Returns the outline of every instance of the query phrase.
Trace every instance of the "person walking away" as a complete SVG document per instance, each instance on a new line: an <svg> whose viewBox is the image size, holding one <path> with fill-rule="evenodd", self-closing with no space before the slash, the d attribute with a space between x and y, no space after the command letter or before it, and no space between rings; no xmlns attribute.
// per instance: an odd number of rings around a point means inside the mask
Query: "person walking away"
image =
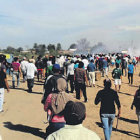
<svg viewBox="0 0 140 140"><path fill-rule="evenodd" d="M31 93L32 91L32 89L34 85L34 78L35 74L37 71L37 69L32 60L31 58L29 61L29 62L26 67L27 81L28 92Z"/></svg>
<svg viewBox="0 0 140 140"><path fill-rule="evenodd" d="M40 80L40 75L42 80L43 75L43 71L44 67L43 62L41 59L41 57L40 55L37 59L36 63L35 64L36 68L37 66L37 78L39 82Z"/></svg>
<svg viewBox="0 0 140 140"><path fill-rule="evenodd" d="M52 56L50 56L48 61L47 62L46 66L45 64L44 67L44 73L43 73L45 80L46 80L49 75L53 75L53 69L52 71L53 66L52 61Z"/></svg>
<svg viewBox="0 0 140 140"><path fill-rule="evenodd" d="M119 67L119 65L120 64L116 63L116 67L117 68L113 69L112 74L113 79L114 77L115 90L118 92L120 92L121 84L122 79L122 75L121 71ZM117 86L119 85L119 91L117 87Z"/></svg>
<svg viewBox="0 0 140 140"><path fill-rule="evenodd" d="M101 54L100 57L98 60L98 68L101 73L102 73L103 69L103 56Z"/></svg>
<svg viewBox="0 0 140 140"><path fill-rule="evenodd" d="M92 88L92 86L95 87L95 73L96 67L94 63L94 60L92 58L89 64L88 63L87 69L89 76L89 84Z"/></svg>
<svg viewBox="0 0 140 140"><path fill-rule="evenodd" d="M18 57L14 57L14 62L12 62L13 73L12 74L12 85L14 89L15 87L15 80L17 77L17 87L19 87L20 81L21 69L21 65L20 65Z"/></svg>
<svg viewBox="0 0 140 140"><path fill-rule="evenodd" d="M125 70L125 78L127 74L126 69L127 71L127 63L126 58L125 60L123 57L121 66L122 68L122 76L124 73Z"/></svg>
<svg viewBox="0 0 140 140"><path fill-rule="evenodd" d="M107 77L108 75L108 63L106 59L104 57L103 60L103 68L102 75L104 78L104 72Z"/></svg>
<svg viewBox="0 0 140 140"><path fill-rule="evenodd" d="M84 102L85 102L89 101L87 100L86 89L86 84L87 84L88 86L88 82L86 72L83 68L84 64L83 62L79 62L78 68L76 69L75 70L74 76L75 84L76 95L76 99L79 99L80 101L80 89L83 93L84 98ZM85 85L85 81L86 83Z"/></svg>
<svg viewBox="0 0 140 140"><path fill-rule="evenodd" d="M82 58L82 62L84 63L84 67L86 71L87 69L87 67L89 63L87 57L83 55Z"/></svg>
<svg viewBox="0 0 140 140"><path fill-rule="evenodd" d="M139 84L139 88L136 92L132 103L131 108L133 111L133 107L134 105L136 109L136 113L138 118L138 122L139 134L139 138L140 136L140 86Z"/></svg>
<svg viewBox="0 0 140 140"><path fill-rule="evenodd" d="M132 60L129 60L128 69L128 75L129 85L131 82L131 86L133 83L133 77L134 69L134 65L132 64Z"/></svg>
<svg viewBox="0 0 140 140"><path fill-rule="evenodd" d="M104 82L104 89L99 91L97 94L94 102L95 104L96 105L100 103L101 103L100 110L100 116L103 126L104 133L105 139L106 140L110 140L111 138L112 127L115 116L115 104L117 105L118 111L118 117L120 117L121 109L121 107L118 94L117 93L115 90L111 89L111 80L107 79L105 79Z"/></svg>
<svg viewBox="0 0 140 140"><path fill-rule="evenodd" d="M71 62L68 66L67 71L67 78L68 76L67 80L70 81L71 94L72 92L73 94L74 88L74 61L72 59Z"/></svg>
<svg viewBox="0 0 140 140"><path fill-rule="evenodd" d="M66 104L64 111L64 117L66 121L66 126L57 131L49 135L46 140L77 140L101 140L98 135L94 132L84 127L82 124L86 117L86 108L84 104L80 102L76 102L70 101Z"/></svg>
<svg viewBox="0 0 140 140"><path fill-rule="evenodd" d="M65 92L67 87L67 84L65 79L63 78L59 78L56 83L56 88L58 89L54 92L49 94L45 102L44 109L47 112L48 116L47 118L49 122L49 125L46 130L46 136L47 136L63 127L64 127L65 123L64 115L63 113L65 106L68 101L72 100L72 97L68 94Z"/></svg>
<svg viewBox="0 0 140 140"><path fill-rule="evenodd" d="M0 55L0 62L1 68L6 74L6 66L4 64L6 57L5 55L1 54Z"/></svg>
<svg viewBox="0 0 140 140"><path fill-rule="evenodd" d="M56 63L60 65L60 73L64 75L64 63L65 61L64 56L59 56L61 57L57 58Z"/></svg>
<svg viewBox="0 0 140 140"><path fill-rule="evenodd" d="M120 56L117 56L115 63L117 66L118 64L120 68L121 62Z"/></svg>
<svg viewBox="0 0 140 140"><path fill-rule="evenodd" d="M53 75L50 75L46 80L44 84L44 92L41 102L43 104L45 104L46 99L49 94L54 92L57 91L56 82L59 78L64 78L62 79L66 80L66 77L64 75L60 74L60 65L58 64L54 64L53 67Z"/></svg>
<svg viewBox="0 0 140 140"><path fill-rule="evenodd" d="M9 90L9 86L7 81L6 74L3 70L1 63L0 64L0 112L3 112L3 108L4 96L4 89L6 85L7 91L7 92L11 91Z"/></svg>
<svg viewBox="0 0 140 140"><path fill-rule="evenodd" d="M27 81L26 80L26 67L28 63L28 60L27 62L26 57L24 57L22 62L21 63L21 69L23 77L23 82Z"/></svg>

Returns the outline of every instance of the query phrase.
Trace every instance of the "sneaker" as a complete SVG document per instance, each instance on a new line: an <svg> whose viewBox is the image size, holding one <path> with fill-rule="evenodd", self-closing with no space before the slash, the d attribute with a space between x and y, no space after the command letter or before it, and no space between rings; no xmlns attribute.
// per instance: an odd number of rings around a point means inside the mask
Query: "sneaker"
<svg viewBox="0 0 140 140"><path fill-rule="evenodd" d="M88 102L88 99L84 101L85 103Z"/></svg>

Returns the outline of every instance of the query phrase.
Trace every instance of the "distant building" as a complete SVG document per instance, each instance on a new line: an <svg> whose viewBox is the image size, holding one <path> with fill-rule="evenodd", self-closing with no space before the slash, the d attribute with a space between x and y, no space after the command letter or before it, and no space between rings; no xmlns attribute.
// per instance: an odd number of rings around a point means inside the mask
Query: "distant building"
<svg viewBox="0 0 140 140"><path fill-rule="evenodd" d="M58 53L62 55L73 55L73 51L69 50L60 50Z"/></svg>

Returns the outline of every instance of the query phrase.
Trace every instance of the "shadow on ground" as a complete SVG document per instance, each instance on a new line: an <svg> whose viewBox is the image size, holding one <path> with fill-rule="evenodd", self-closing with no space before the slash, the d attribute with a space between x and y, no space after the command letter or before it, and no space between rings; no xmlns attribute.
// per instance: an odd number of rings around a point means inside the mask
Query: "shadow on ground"
<svg viewBox="0 0 140 140"><path fill-rule="evenodd" d="M28 92L28 90L27 89L19 88L15 88L15 89L24 91ZM31 91L33 92L29 94L42 94L42 92L37 92Z"/></svg>
<svg viewBox="0 0 140 140"><path fill-rule="evenodd" d="M113 131L116 131L117 133L117 131L121 133L125 134L132 137L139 138L140 138L139 134L134 133L129 131L121 130L117 128L117 129L113 127ZM100 127L103 128L102 123L98 122L95 123Z"/></svg>
<svg viewBox="0 0 140 140"><path fill-rule="evenodd" d="M36 128L24 125L20 124L13 124L10 122L4 122L4 127L5 127L11 130L23 132L32 134L39 137L44 138L45 138L45 133L40 131L43 129L37 128Z"/></svg>

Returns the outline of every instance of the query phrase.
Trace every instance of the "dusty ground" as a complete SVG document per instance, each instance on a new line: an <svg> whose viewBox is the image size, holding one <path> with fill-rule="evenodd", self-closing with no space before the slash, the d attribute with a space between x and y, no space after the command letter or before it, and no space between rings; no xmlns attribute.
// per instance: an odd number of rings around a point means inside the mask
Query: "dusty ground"
<svg viewBox="0 0 140 140"><path fill-rule="evenodd" d="M43 88L42 83L35 82L35 85L33 89L34 93L31 94L27 93L27 87L26 83L21 82L20 87L17 89L11 89L9 94L5 92L5 95L4 112L0 114L0 133L3 139L4 140L39 140L43 139L46 126L48 125L43 122L46 121L46 114L43 109L43 105L40 103L42 96ZM121 93L119 93L120 101L121 101L122 109L121 117L119 121L118 130L112 132L112 140L134 140L138 139L138 133L137 118L135 113L135 109L133 110L130 109L131 104L133 99L133 96L138 88L138 86L140 83L140 78L138 74L140 71L140 66L138 66L136 71L134 75L134 82L133 86L129 86L127 77L123 77L123 81L121 91ZM94 131L103 139L104 139L104 135L101 126L99 115L99 111L100 105L96 106L94 104L94 100L97 93L97 92L103 88L103 79L105 78L100 79L102 80L96 82L96 87L94 88L88 87L87 89L88 103L85 104L87 109L87 117L85 121L84 122L84 126ZM9 85L11 85L11 77L8 77L9 81ZM115 128L116 126L116 119L115 119L113 127ZM114 88L114 85L111 87ZM83 98L80 100L83 101Z"/></svg>

